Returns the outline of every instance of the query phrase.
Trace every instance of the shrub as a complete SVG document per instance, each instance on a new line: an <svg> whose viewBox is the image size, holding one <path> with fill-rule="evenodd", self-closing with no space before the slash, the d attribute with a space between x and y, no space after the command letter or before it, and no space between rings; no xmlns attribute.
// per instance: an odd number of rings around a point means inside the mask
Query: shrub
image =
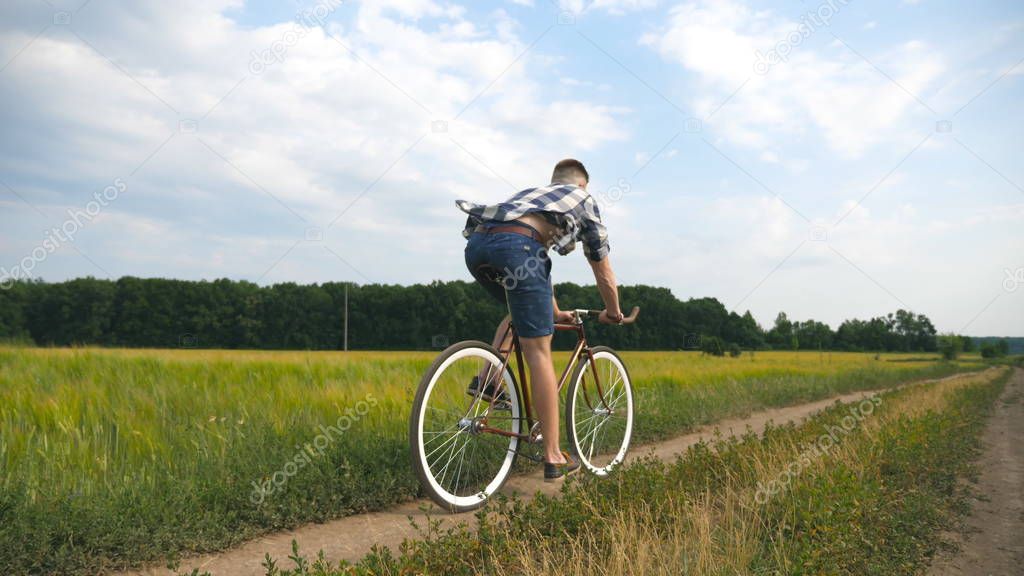
<svg viewBox="0 0 1024 576"><path fill-rule="evenodd" d="M950 361L956 359L960 354L963 348L963 342L960 337L952 334L943 335L938 338L938 348L944 360Z"/></svg>
<svg viewBox="0 0 1024 576"><path fill-rule="evenodd" d="M987 342L982 345L980 350L982 358L999 358L1007 356L1009 351L1008 341L1004 340L1000 340L995 342Z"/></svg>
<svg viewBox="0 0 1024 576"><path fill-rule="evenodd" d="M716 336L702 336L700 345L702 353L714 356L724 356L724 350L725 348L722 339Z"/></svg>

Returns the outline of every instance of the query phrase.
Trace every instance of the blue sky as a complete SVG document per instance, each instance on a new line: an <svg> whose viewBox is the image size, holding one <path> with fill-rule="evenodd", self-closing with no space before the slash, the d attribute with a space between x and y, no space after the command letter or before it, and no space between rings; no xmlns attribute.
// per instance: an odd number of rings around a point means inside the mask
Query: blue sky
<svg viewBox="0 0 1024 576"><path fill-rule="evenodd" d="M1024 123L1024 7L1014 2L938 2L563 0L452 3L428 0L135 2L34 0L0 6L0 113L5 128L0 150L0 273L18 270L49 280L130 275L202 279L225 277L268 283L333 281L407 283L467 278L461 260L460 215L453 200L497 201L521 188L544 184L554 161L572 155L588 164L610 233L613 262L621 282L668 286L680 298L712 296L768 325L778 311L831 323L907 308L930 315L941 331L1024 336L1024 173L1018 142ZM588 268L579 253L555 261L555 279L589 283ZM74 234L54 238L52 229L64 227Z"/></svg>

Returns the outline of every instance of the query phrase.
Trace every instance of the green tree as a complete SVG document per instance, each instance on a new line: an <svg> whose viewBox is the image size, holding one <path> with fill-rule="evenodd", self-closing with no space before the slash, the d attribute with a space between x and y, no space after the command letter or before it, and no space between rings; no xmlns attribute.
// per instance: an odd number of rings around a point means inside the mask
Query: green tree
<svg viewBox="0 0 1024 576"><path fill-rule="evenodd" d="M785 312L779 312L775 320L773 328L768 331L767 338L767 342L772 348L779 349L786 349L791 348L794 337L793 324L788 318Z"/></svg>
<svg viewBox="0 0 1024 576"><path fill-rule="evenodd" d="M973 352L975 349L974 343L972 338L968 336L959 336L963 352L968 353Z"/></svg>
<svg viewBox="0 0 1024 576"><path fill-rule="evenodd" d="M438 282L408 286L335 282L307 285L284 283L267 286L225 279L198 282L157 278L124 277L116 281L85 278L56 283L18 282L0 293L0 338L28 338L40 345L92 344L109 346L298 349L337 349L342 347L345 291L349 299L349 344L352 349L430 349L437 335L451 341L466 339L491 340L495 326L507 312L506 305L492 300L480 286L466 281ZM678 299L669 289L642 285L620 287L623 305L642 307L642 322L625 328L590 323L586 330L593 341L623 349L677 349L700 346L695 334L753 350L768 345L777 349L921 350L934 345L934 329L926 317L903 311L866 321L848 319L834 333L826 324L812 320L793 322L781 311L767 334L748 311L741 316L713 298ZM602 308L596 287L564 283L554 286L562 308ZM562 331L555 336L555 347L572 347L573 335Z"/></svg>
<svg viewBox="0 0 1024 576"><path fill-rule="evenodd" d="M7 289L0 289L0 339L7 340L23 340L31 338L27 325L26 308L32 300L31 291L35 289L35 285L31 283L22 281L16 281Z"/></svg>
<svg viewBox="0 0 1024 576"><path fill-rule="evenodd" d="M963 347L962 341L960 337L954 334L946 334L938 337L938 349L943 359L949 361L954 360L959 357Z"/></svg>

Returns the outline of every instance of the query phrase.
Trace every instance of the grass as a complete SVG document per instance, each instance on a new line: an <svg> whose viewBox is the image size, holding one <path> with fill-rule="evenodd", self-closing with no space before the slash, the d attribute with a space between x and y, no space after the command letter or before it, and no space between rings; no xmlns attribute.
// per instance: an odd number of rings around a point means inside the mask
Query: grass
<svg viewBox="0 0 1024 576"><path fill-rule="evenodd" d="M476 535L461 527L440 531L435 523L424 528L422 539L405 542L397 555L377 549L356 565L333 566L322 559L310 564L296 551L297 569L281 570L268 561L268 576L381 574L608 575L632 574L759 575L794 574L887 575L920 573L939 546L940 531L967 510L959 480L970 474L985 420L1011 371L1003 369L892 391L855 406L837 406L803 424L770 428L762 438L753 435L696 446L671 464L652 459L636 462L606 480L568 483L558 498L539 497L528 503L507 500L489 514L478 514ZM837 441L815 456L808 449L834 435ZM781 481L785 486L764 498L763 487Z"/></svg>
<svg viewBox="0 0 1024 576"><path fill-rule="evenodd" d="M217 550L271 531L380 508L417 496L418 486L408 464L405 433L408 411L420 376L432 360L433 353L340 353L0 348L0 572L89 573L132 566L178 554ZM692 353L626 353L640 408L636 438L643 442L683 432L704 423L764 408L808 401L855 390L879 388L919 378L949 374L967 367L920 358L905 362L882 362L867 354L763 353L736 359L708 358ZM255 487L276 476L288 478L281 488L261 499L253 497ZM334 425L339 434L323 432Z"/></svg>

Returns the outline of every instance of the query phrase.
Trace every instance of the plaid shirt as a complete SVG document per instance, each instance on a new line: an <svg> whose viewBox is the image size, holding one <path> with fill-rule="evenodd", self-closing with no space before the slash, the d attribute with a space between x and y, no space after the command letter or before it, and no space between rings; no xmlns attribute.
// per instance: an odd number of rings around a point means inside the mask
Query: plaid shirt
<svg viewBox="0 0 1024 576"><path fill-rule="evenodd" d="M539 213L555 224L559 231L553 239L550 248L554 248L559 254L565 255L574 250L577 241L582 241L585 255L592 261L599 261L606 257L610 250L606 229L601 220L598 206L592 197L582 188L569 184L553 184L543 187L523 190L504 202L490 206L474 204L463 200L456 200L457 206L469 215L463 235L468 238L478 224L490 221L505 222L515 220L526 214Z"/></svg>

